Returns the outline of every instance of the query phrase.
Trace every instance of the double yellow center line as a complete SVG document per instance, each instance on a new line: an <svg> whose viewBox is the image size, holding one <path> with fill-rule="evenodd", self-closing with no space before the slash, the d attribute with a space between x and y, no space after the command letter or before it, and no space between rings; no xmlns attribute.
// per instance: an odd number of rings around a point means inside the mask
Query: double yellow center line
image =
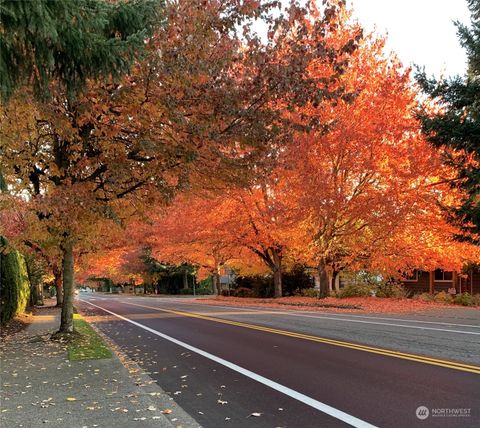
<svg viewBox="0 0 480 428"><path fill-rule="evenodd" d="M321 343L377 354L407 360L448 368L478 374L480 374L480 366L471 365L433 358L414 354L406 353L380 348L363 345L350 342L342 341L316 336L263 326L213 317L196 312L188 312L161 308L127 302L121 302L126 304L155 310L186 317L196 318L229 325L291 337Z"/></svg>

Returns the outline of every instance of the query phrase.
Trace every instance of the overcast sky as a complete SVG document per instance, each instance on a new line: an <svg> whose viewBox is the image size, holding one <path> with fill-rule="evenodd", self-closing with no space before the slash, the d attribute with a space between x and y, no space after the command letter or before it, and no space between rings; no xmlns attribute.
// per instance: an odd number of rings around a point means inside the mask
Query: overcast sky
<svg viewBox="0 0 480 428"><path fill-rule="evenodd" d="M396 52L404 65L416 64L426 68L427 74L435 74L438 78L441 74L448 76L466 73L466 59L465 52L460 46L453 21L458 20L467 24L471 21L466 0L349 0L354 10L354 15L366 30L375 30L382 34L387 34L387 48Z"/></svg>

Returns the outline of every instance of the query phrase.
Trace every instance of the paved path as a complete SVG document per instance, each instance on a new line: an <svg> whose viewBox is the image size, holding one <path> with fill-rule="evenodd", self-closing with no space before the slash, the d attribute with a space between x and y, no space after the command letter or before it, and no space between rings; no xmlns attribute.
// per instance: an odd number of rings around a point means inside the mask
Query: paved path
<svg viewBox="0 0 480 428"><path fill-rule="evenodd" d="M1 378L0 399L1 403L0 424L2 428L24 427L28 428L49 427L89 428L94 427L110 428L115 427L175 427L179 425L186 427L200 426L180 408L147 376L135 365L130 367L130 374L117 357L99 360L68 361L65 345L49 340L49 336L59 327L59 312L51 309L44 311L40 309L29 327L24 331L10 338L0 346ZM173 410L168 416L161 412L167 409ZM47 311L49 315L41 315Z"/></svg>
<svg viewBox="0 0 480 428"><path fill-rule="evenodd" d="M197 305L184 299L163 299L96 296L81 296L86 302L81 306L99 315L97 326L149 372L152 378L205 427L326 427L333 426L457 427L480 426L480 368L472 365L480 353L479 323L474 318L462 322L424 317L360 317L325 314L298 314L294 312ZM424 406L438 414L423 420L416 417L416 408ZM470 416L440 416L438 411L451 412L469 408ZM431 357L412 355L396 355L389 350L399 348L414 354L419 349ZM444 344L456 341L446 352L433 343L442 339ZM456 363L444 359L451 354ZM409 344L416 344L417 349L410 349Z"/></svg>

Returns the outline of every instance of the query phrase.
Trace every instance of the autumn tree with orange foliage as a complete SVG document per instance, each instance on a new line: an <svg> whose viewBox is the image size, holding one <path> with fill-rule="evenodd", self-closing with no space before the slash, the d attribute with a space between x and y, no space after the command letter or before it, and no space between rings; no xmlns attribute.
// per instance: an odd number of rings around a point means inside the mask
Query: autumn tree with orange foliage
<svg viewBox="0 0 480 428"><path fill-rule="evenodd" d="M212 276L214 293L219 295L220 291L219 277L221 268L228 262L238 256L238 249L233 241L234 225L233 220L236 214L236 208L228 199L216 196L201 198L189 194L178 197L172 206L168 208L163 217L157 217L144 241L151 249L153 256L160 261L178 265L186 263L198 266L200 275L204 273Z"/></svg>
<svg viewBox="0 0 480 428"><path fill-rule="evenodd" d="M287 256L318 268L321 297L325 297L333 277L344 269L374 269L388 275L433 265L458 266L461 258L451 255L451 248L468 253L471 247L450 247L453 229L445 224L438 202L456 205L458 196L444 184L441 176L449 174L422 136L418 121L412 112L417 102L409 71L404 69L394 56L385 54L383 40L364 34L340 0L327 1L321 8L311 1L304 9L293 4L285 14L273 19L270 5L252 1L186 0L169 3L164 11L168 21L145 40L146 53L134 63L130 74L117 81L88 80L85 90L72 98L56 80L51 83L51 102L30 104L31 88L20 89L1 112L1 158L5 174L17 195L26 197L31 214L28 220L61 250L65 295L61 331L71 332L74 255L100 249L106 236L113 236L130 222L129 232L104 254L113 278L126 275L121 265L143 246L151 247L155 257L173 263L195 263L213 275L217 294L219 268L227 263L251 264L261 260L273 273L276 297L281 296L283 262ZM264 19L270 25L266 43L250 30L255 19ZM133 215L150 217L145 225L130 223ZM162 213L148 215L147 209L162 209ZM175 201L178 192L189 193Z"/></svg>
<svg viewBox="0 0 480 428"><path fill-rule="evenodd" d="M98 225L105 219L120 224L130 211L156 200L166 201L193 183L232 182L245 179L251 166L260 162L269 143L287 138L291 128L284 126L280 108L285 105L300 106L331 94L326 83L308 76L305 70L312 61L325 61L335 65L337 52L320 44L305 43L312 38L301 24L306 11L293 5L286 15L274 19L269 15L270 5L236 0L199 2L192 0L168 3L163 12L168 19L145 40L146 53L135 62L129 75L112 79L93 79L86 81L82 92L71 94L59 79L51 79L49 91L51 97L47 103L31 103L33 89L28 86L20 87L1 112L1 160L6 178L20 196L28 194L30 207L47 232L58 244L62 254L64 294L60 332L73 332L73 304L74 255L91 247L90 243L100 239ZM251 32L251 23L257 19L264 19L270 24L269 39L266 44ZM338 9L333 1L312 32L320 34L334 24L332 18Z"/></svg>
<svg viewBox="0 0 480 428"><path fill-rule="evenodd" d="M305 132L297 132L289 144L271 146L269 160L273 167L262 171L248 187L224 192L215 201L218 218L201 226L202 235L191 235L190 245L203 245L210 233L216 234L216 242L234 249L247 248L261 258L273 271L276 297L281 295L282 258L287 254L310 265L317 265L320 279L320 296L324 297L340 271L347 269L370 269L387 276L398 276L415 268L430 269L438 267L459 269L465 260L479 258L474 247L454 242L455 227L447 225L439 204L454 204L460 199L449 187L443 184L444 176L452 173L443 167L437 154L426 142L413 112L416 105L416 89L412 86L409 70L404 70L396 58L385 54L383 40L371 36L359 37L359 27L349 23L349 13L342 9L337 24L323 39L323 44L339 50L347 41L356 40L356 46L339 57L337 65L343 61L341 77L331 80L332 68L329 62L312 62L309 71L314 79L328 79L330 93L339 92L343 96L311 103L288 114L287 120L305 128ZM187 229L190 215L187 209L175 232L166 234L178 238ZM206 217L212 209L208 203L197 202L195 216ZM181 255L182 248L173 246L171 250ZM221 209L228 204L237 207L233 210ZM219 218L229 232L221 231Z"/></svg>
<svg viewBox="0 0 480 428"><path fill-rule="evenodd" d="M439 171L448 174L442 167L438 156L425 141L418 122L413 112L416 105L416 91L412 84L409 70L404 70L396 58L383 53L383 40L368 36L361 41L357 50L353 52L339 82L354 97L335 100L327 106L309 105L298 113L300 117L316 118L328 127L328 132L298 133L284 158L282 175L286 187L290 190L292 211L296 217L298 227L292 237L291 247L304 256L306 261L318 267L320 282L320 297L326 297L332 277L345 268L363 268L374 267L387 276L412 267L411 258L419 255L432 256L432 246L438 266L450 267L452 255L458 248L451 246L453 229L448 230L439 207L439 200L453 199L451 190L439 183ZM311 74L325 74L324 67L312 63ZM348 27L333 36L332 43L338 43L337 38L345 37ZM441 250L440 240L449 243L450 256ZM394 251L395 247L410 250L402 254ZM422 265L417 257L417 268L425 268L427 264ZM456 253L455 257L457 269L461 259ZM348 22L348 12L344 12L343 22Z"/></svg>

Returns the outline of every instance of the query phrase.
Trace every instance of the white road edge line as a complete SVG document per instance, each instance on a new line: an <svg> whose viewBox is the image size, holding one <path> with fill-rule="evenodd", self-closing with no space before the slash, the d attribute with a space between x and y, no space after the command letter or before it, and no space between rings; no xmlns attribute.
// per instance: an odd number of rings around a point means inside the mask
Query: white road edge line
<svg viewBox="0 0 480 428"><path fill-rule="evenodd" d="M285 313L291 316L300 316L310 318L323 319L339 321L357 323L370 324L388 326L424 330L435 331L448 332L462 334L476 335L480 335L480 332L473 332L467 331L446 329L429 327L416 326L399 324L387 323L375 322L371 321L357 320L338 318L326 317L328 316L320 317L315 317L317 316L291 314ZM117 299L116 301L122 303L126 305L139 306L147 307L144 305L140 305L133 303L127 302L123 302ZM147 306L150 308L154 310L162 311L163 309L152 306ZM184 311L187 313L191 313L201 315L203 314L200 312L194 312ZM216 316L220 319L226 319L219 315ZM226 313L223 317L228 316Z"/></svg>
<svg viewBox="0 0 480 428"><path fill-rule="evenodd" d="M82 300L86 303L104 311L120 319L130 323L149 332L209 359L241 374L271 388L292 398L346 423L354 427L363 428L376 428L376 426L362 420L326 404L312 398L251 371L193 346L169 336L109 310L85 300Z"/></svg>

